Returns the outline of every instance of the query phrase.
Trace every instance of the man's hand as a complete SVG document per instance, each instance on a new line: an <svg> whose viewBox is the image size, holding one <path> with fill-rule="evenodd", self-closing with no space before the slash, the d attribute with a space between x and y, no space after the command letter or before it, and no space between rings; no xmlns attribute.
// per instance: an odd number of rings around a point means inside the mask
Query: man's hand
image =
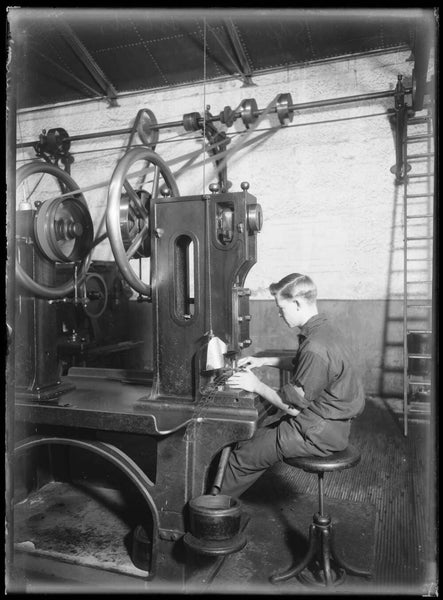
<svg viewBox="0 0 443 600"><path fill-rule="evenodd" d="M288 407L290 406L286 407L286 413L291 416L295 417L302 412L298 409L294 407Z"/></svg>
<svg viewBox="0 0 443 600"><path fill-rule="evenodd" d="M249 357L244 357L239 359L238 364L239 367L244 367L249 369L253 368L257 368L265 365L266 363L266 357L262 357L248 356Z"/></svg>
<svg viewBox="0 0 443 600"><path fill-rule="evenodd" d="M234 389L242 389L249 392L255 393L259 393L261 382L259 378L254 375L251 371L247 369L247 370L238 371L233 374L226 382L228 386Z"/></svg>

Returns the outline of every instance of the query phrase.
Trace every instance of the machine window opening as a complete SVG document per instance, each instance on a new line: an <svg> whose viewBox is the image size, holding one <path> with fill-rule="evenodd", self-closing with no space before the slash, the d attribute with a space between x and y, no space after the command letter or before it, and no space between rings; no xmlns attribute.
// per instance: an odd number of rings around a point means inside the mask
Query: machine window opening
<svg viewBox="0 0 443 600"><path fill-rule="evenodd" d="M187 235L179 235L175 241L174 255L175 297L175 309L178 316L183 319L191 319L195 314L195 286L194 243L191 237Z"/></svg>

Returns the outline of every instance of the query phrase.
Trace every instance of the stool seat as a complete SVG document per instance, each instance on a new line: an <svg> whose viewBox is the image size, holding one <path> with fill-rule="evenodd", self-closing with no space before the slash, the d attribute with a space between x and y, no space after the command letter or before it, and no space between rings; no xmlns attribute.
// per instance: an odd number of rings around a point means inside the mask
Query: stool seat
<svg viewBox="0 0 443 600"><path fill-rule="evenodd" d="M291 466L300 468L307 472L317 473L337 471L340 471L354 466L360 462L361 456L358 450L350 444L345 450L333 453L330 455L322 457L312 456L306 456L285 458L284 462Z"/></svg>

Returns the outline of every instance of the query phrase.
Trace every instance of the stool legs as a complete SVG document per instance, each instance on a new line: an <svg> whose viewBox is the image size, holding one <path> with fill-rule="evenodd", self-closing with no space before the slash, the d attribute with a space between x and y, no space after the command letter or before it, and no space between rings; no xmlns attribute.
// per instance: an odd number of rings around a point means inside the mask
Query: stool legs
<svg viewBox="0 0 443 600"><path fill-rule="evenodd" d="M334 536L331 528L331 551L335 561L338 565L348 573L352 575L363 577L367 577L367 578L371 577L371 572L367 571L350 566L347 562L342 559L338 557L335 551L335 543Z"/></svg>
<svg viewBox="0 0 443 600"><path fill-rule="evenodd" d="M322 550L323 566L323 572L326 585L332 585L333 581L331 570L331 564L330 539L330 532L327 528L321 531Z"/></svg>
<svg viewBox="0 0 443 600"><path fill-rule="evenodd" d="M318 473L319 512L314 515L309 531L309 544L307 552L305 556L301 561L282 572L278 572L273 574L269 580L273 583L283 581L295 576L300 576L300 579L310 583L319 584L328 586L337 585L343 582L347 572L348 574L365 577L370 577L370 572L354 568L338 557L335 551L332 526L330 516L324 514L323 497L323 472ZM318 582L313 574L311 577L305 576L302 572L316 558L320 566L320 574L322 581ZM333 568L331 563L333 563L337 568Z"/></svg>
<svg viewBox="0 0 443 600"><path fill-rule="evenodd" d="M305 556L299 563L292 566L288 569L280 573L276 573L272 575L270 579L272 583L283 581L297 575L306 568L311 561L315 558L317 551L317 542L316 529L313 523L310 525L309 536L309 547L307 552Z"/></svg>
<svg viewBox="0 0 443 600"><path fill-rule="evenodd" d="M273 574L270 579L273 584L301 574L310 563L317 557L321 565L322 576L327 586L336 585L344 580L344 573L340 573L334 578L331 562L334 561L339 566L339 562L336 558L331 546L331 523L329 517L316 513L314 516L314 522L310 524L309 535L309 546L305 557L299 562L293 565L287 570Z"/></svg>

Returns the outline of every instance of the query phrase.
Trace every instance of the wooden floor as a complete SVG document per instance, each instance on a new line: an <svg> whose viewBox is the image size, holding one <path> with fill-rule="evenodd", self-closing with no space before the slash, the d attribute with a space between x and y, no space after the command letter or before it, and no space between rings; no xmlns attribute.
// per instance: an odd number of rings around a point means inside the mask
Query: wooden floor
<svg viewBox="0 0 443 600"><path fill-rule="evenodd" d="M434 462L436 446L432 428L429 421L411 420L408 437L404 437L401 417L392 410L392 404L375 398L368 398L364 413L353 422L351 441L361 452L362 460L357 467L337 473L324 475L325 507L337 512L338 507L354 503L352 525L358 537L363 525L359 518L358 506L369 509L364 511L371 516L370 549L366 541L366 548L373 575L371 580L346 589L342 587L343 593L363 594L436 595L435 548L436 527L435 506L436 508ZM274 508L274 516L278 511L261 498L261 504L253 503L248 535L251 542L245 550L222 560L216 567L216 574L208 572L205 593L260 593L269 593L267 572L272 572L273 562L272 537L285 537L269 524L264 511ZM245 494L245 506L249 511L248 499L261 496L260 486L272 484L272 478L285 484L290 493L291 501L310 502L315 511L317 496L317 477L280 463L274 467ZM309 593L294 580L278 586L271 592L275 595L302 594ZM157 593L162 591L161 586L144 584L143 593ZM97 512L94 521L102 517L101 535L105 533L109 518ZM66 515L61 514L60 527L67 528ZM56 527L56 512L52 511L52 528ZM109 532L115 541L116 527L112 525ZM281 488L277 485L273 494L278 498ZM45 581L39 583L39 591L45 591ZM79 521L89 530L84 515ZM290 561L290 553L281 558ZM35 514L29 522L37 522ZM165 593L171 590L165 583ZM308 505L308 519L312 513ZM130 574L131 565L125 568Z"/></svg>

